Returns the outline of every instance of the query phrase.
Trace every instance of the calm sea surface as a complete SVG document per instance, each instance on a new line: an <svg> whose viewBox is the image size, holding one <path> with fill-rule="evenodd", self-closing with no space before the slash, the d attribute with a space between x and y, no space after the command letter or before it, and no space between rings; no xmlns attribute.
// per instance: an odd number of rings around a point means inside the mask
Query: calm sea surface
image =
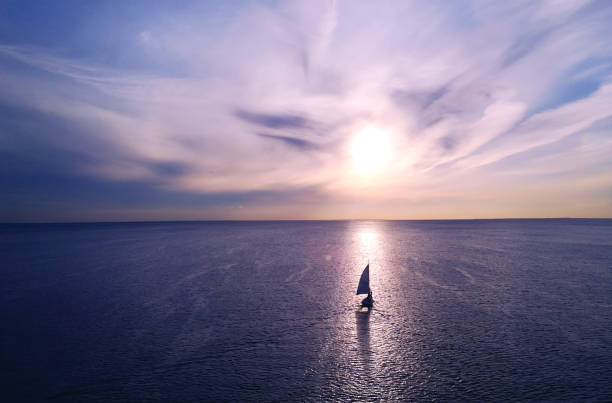
<svg viewBox="0 0 612 403"><path fill-rule="evenodd" d="M0 225L0 336L2 400L102 401L107 399L184 401L269 400L483 400L612 401L612 220L492 220L488 221L225 222L43 225ZM361 296L354 295L359 276L369 259L375 308L369 314L356 312Z"/></svg>

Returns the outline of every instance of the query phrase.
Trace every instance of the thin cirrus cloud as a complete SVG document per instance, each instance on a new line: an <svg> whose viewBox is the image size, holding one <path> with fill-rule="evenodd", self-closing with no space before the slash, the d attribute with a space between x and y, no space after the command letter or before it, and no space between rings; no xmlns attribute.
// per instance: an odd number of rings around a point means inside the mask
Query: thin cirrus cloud
<svg viewBox="0 0 612 403"><path fill-rule="evenodd" d="M2 221L39 220L262 218L433 218L567 216L612 216L612 184L612 58L611 5L600 1L556 2L386 2L302 1L292 2L155 3L54 4L33 8L22 2L1 6L0 55L0 174ZM378 172L366 174L355 168L361 161L351 151L352 140L363 128L383 133L391 149ZM112 195L91 203L95 188ZM139 198L124 189L138 189ZM24 24L41 20L46 24Z"/></svg>
<svg viewBox="0 0 612 403"><path fill-rule="evenodd" d="M289 146L297 148L303 150L313 149L317 148L315 144L306 140L301 139L293 137L286 136L274 135L259 133L258 135L263 138L274 140L285 144Z"/></svg>
<svg viewBox="0 0 612 403"><path fill-rule="evenodd" d="M234 113L237 117L243 120L254 124L273 129L292 128L305 128L309 127L308 120L304 117L297 115L281 114L283 115L265 114L261 114L239 110Z"/></svg>

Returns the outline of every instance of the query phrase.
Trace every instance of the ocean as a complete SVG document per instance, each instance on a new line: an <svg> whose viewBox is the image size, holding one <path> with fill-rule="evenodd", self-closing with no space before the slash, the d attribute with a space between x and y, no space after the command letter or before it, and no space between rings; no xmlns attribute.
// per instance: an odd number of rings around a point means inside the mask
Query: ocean
<svg viewBox="0 0 612 403"><path fill-rule="evenodd" d="M0 226L0 264L2 401L143 401L357 401L380 400L434 401L612 401L612 220L570 219L532 220L229 222L103 223L88 224L6 224ZM357 312L361 296L354 295L360 274L368 262L375 305L370 313Z"/></svg>

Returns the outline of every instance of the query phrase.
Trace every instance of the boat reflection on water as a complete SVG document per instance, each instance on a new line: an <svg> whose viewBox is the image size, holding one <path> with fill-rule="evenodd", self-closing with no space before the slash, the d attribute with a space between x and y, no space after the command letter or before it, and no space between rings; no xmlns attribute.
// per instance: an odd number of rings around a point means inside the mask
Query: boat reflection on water
<svg viewBox="0 0 612 403"><path fill-rule="evenodd" d="M368 371L370 370L371 358L370 333L370 311L355 311L356 327L356 331L358 346L359 356L362 362L363 367Z"/></svg>

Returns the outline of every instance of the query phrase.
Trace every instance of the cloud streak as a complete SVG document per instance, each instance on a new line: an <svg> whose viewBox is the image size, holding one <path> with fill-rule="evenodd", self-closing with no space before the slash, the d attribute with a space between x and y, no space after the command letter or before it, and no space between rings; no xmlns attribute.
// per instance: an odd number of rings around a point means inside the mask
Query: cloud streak
<svg viewBox="0 0 612 403"><path fill-rule="evenodd" d="M235 115L239 118L253 124L273 129L297 128L299 129L304 128L308 128L310 124L307 118L298 115L282 114L268 114L254 113L241 110L236 110Z"/></svg>
<svg viewBox="0 0 612 403"><path fill-rule="evenodd" d="M315 143L309 142L309 141L293 137L265 134L258 134L260 137L278 141L289 146L302 150L312 150L318 148Z"/></svg>

